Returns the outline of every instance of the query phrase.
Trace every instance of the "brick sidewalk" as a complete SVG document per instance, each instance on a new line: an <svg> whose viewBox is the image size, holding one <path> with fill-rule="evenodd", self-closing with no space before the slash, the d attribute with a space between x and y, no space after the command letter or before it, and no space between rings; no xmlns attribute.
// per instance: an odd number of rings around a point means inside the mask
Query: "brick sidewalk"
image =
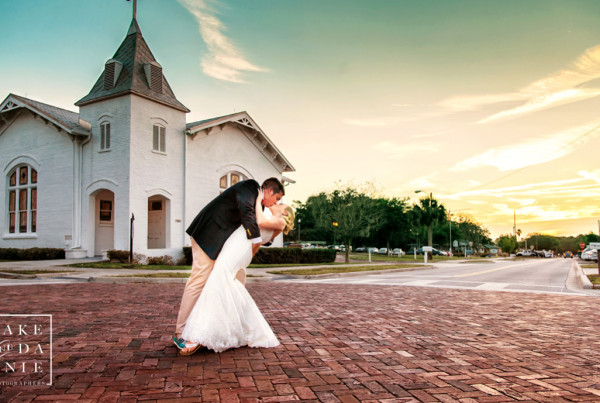
<svg viewBox="0 0 600 403"><path fill-rule="evenodd" d="M178 284L78 284L2 287L1 313L51 313L54 321L54 386L4 386L0 398L4 401L117 401L158 400L276 402L296 400L334 402L379 401L410 402L600 401L600 355L598 299L557 295L385 286L255 283L248 288L283 344L273 349L242 348L217 354L205 350L191 357L179 357L170 340L183 286Z"/></svg>

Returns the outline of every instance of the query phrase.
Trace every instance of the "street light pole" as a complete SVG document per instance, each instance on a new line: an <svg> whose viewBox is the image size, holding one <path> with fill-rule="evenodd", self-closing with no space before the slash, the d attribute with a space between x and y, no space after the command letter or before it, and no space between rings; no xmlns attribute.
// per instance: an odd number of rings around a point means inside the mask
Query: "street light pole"
<svg viewBox="0 0 600 403"><path fill-rule="evenodd" d="M300 235L301 227L301 219L298 219L298 243L300 243L301 239Z"/></svg>
<svg viewBox="0 0 600 403"><path fill-rule="evenodd" d="M451 226L451 214L449 209L449 251L451 256L452 254L452 243Z"/></svg>

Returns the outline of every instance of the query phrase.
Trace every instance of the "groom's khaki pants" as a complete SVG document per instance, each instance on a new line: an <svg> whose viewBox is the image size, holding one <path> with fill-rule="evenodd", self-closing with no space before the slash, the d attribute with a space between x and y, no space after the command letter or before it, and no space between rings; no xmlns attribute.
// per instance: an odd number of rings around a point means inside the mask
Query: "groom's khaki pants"
<svg viewBox="0 0 600 403"><path fill-rule="evenodd" d="M176 335L181 336L188 318L202 291L215 264L215 261L209 258L192 237L190 237L192 246L192 250L193 260L191 274L186 284L182 298L177 320L176 329ZM245 285L245 270L240 270L236 277L241 283Z"/></svg>

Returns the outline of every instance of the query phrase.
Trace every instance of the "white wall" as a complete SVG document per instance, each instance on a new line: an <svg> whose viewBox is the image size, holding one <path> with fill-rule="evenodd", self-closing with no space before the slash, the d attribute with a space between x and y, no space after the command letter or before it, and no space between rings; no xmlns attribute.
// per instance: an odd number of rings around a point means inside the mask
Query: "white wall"
<svg viewBox="0 0 600 403"><path fill-rule="evenodd" d="M73 146L69 135L64 132L59 132L53 125L48 125L40 118L36 118L28 111L23 111L17 119L0 137L0 168L4 178L0 187L0 227L2 231L0 247L10 247L21 248L42 247L65 248L65 236L71 235L72 227ZM8 234L8 197L7 190L9 173L20 162L26 162L38 171L37 222L37 234L23 238L20 234Z"/></svg>
<svg viewBox="0 0 600 403"><path fill-rule="evenodd" d="M186 113L177 110L137 96L131 96L132 115L131 128L132 133L130 155L131 161L130 174L131 180L130 187L131 203L130 210L135 216L135 223L134 252L141 253L150 256L170 255L178 258L183 254L181 249L184 244L184 222L183 218L184 194L184 148L186 121ZM169 208L166 214L167 240L166 249L147 249L148 214L148 199L156 195L160 195L170 200L166 204ZM155 123L166 128L166 153L158 153L153 151L153 127Z"/></svg>
<svg viewBox="0 0 600 403"><path fill-rule="evenodd" d="M83 161L82 222L82 248L87 250L88 256L94 256L95 234L94 199L97 192L103 189L111 190L114 194L114 249L129 250L129 161L130 147L129 143L130 125L130 100L129 96L124 96L80 107L80 117L92 124L92 140L84 146L83 155ZM111 144L110 151L100 151L100 126L101 122L111 122Z"/></svg>
<svg viewBox="0 0 600 403"><path fill-rule="evenodd" d="M248 174L249 179L254 179L260 184L269 177L281 177L281 172L274 167L248 138L236 127L232 124L227 124L221 129L215 126L208 136L203 132L197 133L194 138L187 136L187 185L185 230L203 207L219 194L219 178L227 172L233 170ZM186 245L190 244L189 237L186 233Z"/></svg>

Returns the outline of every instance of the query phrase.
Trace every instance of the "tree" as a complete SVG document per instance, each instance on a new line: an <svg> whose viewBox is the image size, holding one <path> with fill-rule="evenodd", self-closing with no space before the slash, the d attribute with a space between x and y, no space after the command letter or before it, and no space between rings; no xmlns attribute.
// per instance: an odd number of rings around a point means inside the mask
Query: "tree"
<svg viewBox="0 0 600 403"><path fill-rule="evenodd" d="M490 236L489 230L468 215L464 214L459 214L459 220L458 225L460 234L465 241L472 242L475 248L477 248L486 243L492 243Z"/></svg>
<svg viewBox="0 0 600 403"><path fill-rule="evenodd" d="M529 245L535 245L535 250L554 250L558 248L560 244L557 238L553 236L536 233L528 234L527 243Z"/></svg>
<svg viewBox="0 0 600 403"><path fill-rule="evenodd" d="M330 232L335 231L335 235L346 245L345 261L349 263L349 252L352 240L358 237L368 237L370 233L381 227L384 223L383 212L378 203L367 191L347 187L343 189L337 189L329 193L321 193L312 199L312 213L316 226Z"/></svg>
<svg viewBox="0 0 600 403"><path fill-rule="evenodd" d="M415 204L413 207L413 216L417 224L425 226L427 229L427 242L428 246L433 246L433 225L439 222L443 222L446 218L446 211L443 205L433 198L430 193L429 197L424 198L419 201L419 204Z"/></svg>
<svg viewBox="0 0 600 403"><path fill-rule="evenodd" d="M410 238L409 227L410 229L409 218L407 213L408 207L407 202L408 198L378 198L376 201L378 208L382 210L383 214L383 222L381 226L377 231L373 231L369 238L365 241L372 245L379 247L385 247L389 248L404 247L409 242Z"/></svg>
<svg viewBox="0 0 600 403"><path fill-rule="evenodd" d="M501 235L496 241L496 243L501 249L504 253L508 253L509 254L515 252L518 247L518 244L516 236L508 235Z"/></svg>

